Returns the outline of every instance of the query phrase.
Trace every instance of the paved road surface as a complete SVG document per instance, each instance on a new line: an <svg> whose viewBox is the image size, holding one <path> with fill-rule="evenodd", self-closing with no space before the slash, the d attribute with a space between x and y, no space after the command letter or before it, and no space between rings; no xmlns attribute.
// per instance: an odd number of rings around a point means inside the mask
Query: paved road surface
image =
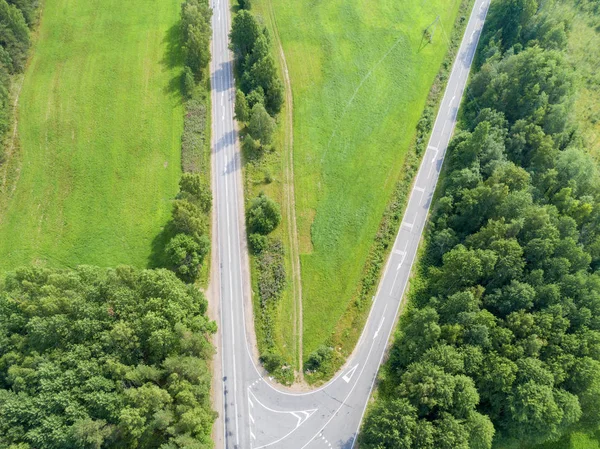
<svg viewBox="0 0 600 449"><path fill-rule="evenodd" d="M215 232L218 260L219 323L222 339L217 361L222 363L222 379L223 409L219 410L222 427L217 447L253 449L268 448L302 449L307 448L352 448L405 290L448 143L453 132L459 107L490 0L476 0L462 43L451 73L443 100L391 254L374 300L368 321L354 354L337 377L323 387L304 394L291 393L265 379L261 368L255 366L252 354L251 333L253 328L249 312L250 290L243 218L242 175L240 165L239 148L233 115L234 105L234 88L232 55L228 49L228 34L231 20L228 0L213 0L213 41L211 69L212 85L214 202L217 222Z"/></svg>

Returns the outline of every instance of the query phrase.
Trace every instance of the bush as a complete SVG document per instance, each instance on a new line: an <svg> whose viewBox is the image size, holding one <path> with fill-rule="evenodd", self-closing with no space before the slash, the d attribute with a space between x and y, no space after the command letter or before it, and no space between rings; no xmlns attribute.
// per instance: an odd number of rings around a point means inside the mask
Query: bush
<svg viewBox="0 0 600 449"><path fill-rule="evenodd" d="M237 89L236 91L235 106L235 119L239 122L243 123L249 121L249 108L247 100L245 94L241 90Z"/></svg>
<svg viewBox="0 0 600 449"><path fill-rule="evenodd" d="M191 69L186 65L182 74L183 95L187 98L191 98L195 89L196 85L195 79Z"/></svg>
<svg viewBox="0 0 600 449"><path fill-rule="evenodd" d="M212 195L210 186L198 173L184 173L179 183L180 189L180 197L189 201L199 207L202 212L209 213L212 205Z"/></svg>
<svg viewBox="0 0 600 449"><path fill-rule="evenodd" d="M322 345L310 354L304 366L306 371L315 371L323 367L326 363L330 362L333 358L333 348Z"/></svg>
<svg viewBox="0 0 600 449"><path fill-rule="evenodd" d="M254 139L249 135L245 135L242 141L242 150L245 157L249 160L257 159L261 157L263 153L263 148L258 141Z"/></svg>
<svg viewBox="0 0 600 449"><path fill-rule="evenodd" d="M187 282L194 282L198 274L199 268L208 252L210 245L207 235L203 235L197 240L190 236L185 234L177 234L167 245L165 251L167 255L167 259L175 272L181 279Z"/></svg>
<svg viewBox="0 0 600 449"><path fill-rule="evenodd" d="M255 254L259 254L263 252L267 248L268 242L268 238L262 234L253 233L248 236L248 241L251 252Z"/></svg>
<svg viewBox="0 0 600 449"><path fill-rule="evenodd" d="M184 233L193 237L198 240L200 236L206 233L208 228L207 224L207 220L198 206L186 200L175 200L172 215L172 224L176 233Z"/></svg>
<svg viewBox="0 0 600 449"><path fill-rule="evenodd" d="M284 260L283 246L280 240L274 240L261 252L257 259L258 283L258 292L261 304L264 308L269 303L273 302L279 299L286 283L286 278Z"/></svg>
<svg viewBox="0 0 600 449"><path fill-rule="evenodd" d="M267 197L264 193L260 193L258 197L252 201L251 205L247 213L247 219L249 231L252 233L257 233L265 235L270 233L279 225L281 218L280 208L278 204L271 199Z"/></svg>
<svg viewBox="0 0 600 449"><path fill-rule="evenodd" d="M249 121L248 128L249 135L254 139L259 141L263 145L267 145L271 143L275 127L275 121L267 112L264 106L260 103L256 103L252 108Z"/></svg>

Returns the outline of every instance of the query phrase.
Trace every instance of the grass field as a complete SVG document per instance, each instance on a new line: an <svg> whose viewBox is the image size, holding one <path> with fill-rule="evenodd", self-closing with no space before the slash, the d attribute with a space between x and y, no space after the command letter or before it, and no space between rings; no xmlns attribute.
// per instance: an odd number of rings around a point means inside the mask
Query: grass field
<svg viewBox="0 0 600 449"><path fill-rule="evenodd" d="M83 263L105 266L128 264L143 267L149 265L153 241L169 218L172 199L178 190L183 114L179 89L179 57L172 44L181 3L177 0L87 0L45 0L37 42L26 75L19 103L19 127L21 168L15 191L0 214L0 271L31 262L60 266L71 266Z"/></svg>
<svg viewBox="0 0 600 449"><path fill-rule="evenodd" d="M600 18L590 13L585 13L574 6L569 1L559 6L564 9L564 16L571 18L572 24L569 34L567 55L576 70L577 80L577 94L574 106L575 113L588 149L596 159L600 161L600 29Z"/></svg>
<svg viewBox="0 0 600 449"><path fill-rule="evenodd" d="M304 358L330 336L357 287L370 246L395 183L431 85L447 48L447 39L460 4L458 0L447 1L381 0L373 3L362 0L307 1L288 2L281 0L271 0L290 72L294 99L294 170L302 271L304 324ZM434 30L433 45L423 40L423 30L439 16L440 20L430 29ZM266 15L268 0L258 0L255 9L258 14ZM280 324L281 333L293 326L282 313Z"/></svg>

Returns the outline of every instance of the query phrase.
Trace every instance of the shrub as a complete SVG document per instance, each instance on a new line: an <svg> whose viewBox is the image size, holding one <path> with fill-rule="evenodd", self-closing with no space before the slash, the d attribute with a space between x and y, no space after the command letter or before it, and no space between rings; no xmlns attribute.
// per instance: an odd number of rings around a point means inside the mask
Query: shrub
<svg viewBox="0 0 600 449"><path fill-rule="evenodd" d="M255 254L259 254L264 251L268 244L268 240L266 236L257 233L253 233L248 236L248 241L251 252Z"/></svg>
<svg viewBox="0 0 600 449"><path fill-rule="evenodd" d="M248 128L249 135L255 140L259 140L262 145L267 145L271 143L275 127L275 121L268 113L265 108L261 103L256 103L252 108L249 121Z"/></svg>
<svg viewBox="0 0 600 449"><path fill-rule="evenodd" d="M270 233L279 225L281 218L280 208L278 204L271 199L267 197L264 193L260 193L258 197L252 201L251 205L247 213L247 219L249 231L252 233L257 233L265 235Z"/></svg>
<svg viewBox="0 0 600 449"><path fill-rule="evenodd" d="M242 141L242 150L246 159L249 160L257 160L262 156L263 152L263 148L260 144L260 142L254 139L249 135L245 135Z"/></svg>
<svg viewBox="0 0 600 449"><path fill-rule="evenodd" d="M190 67L186 66L182 74L183 94L185 97L190 98L192 97L196 84L195 81L194 76Z"/></svg>
<svg viewBox="0 0 600 449"><path fill-rule="evenodd" d="M184 173L179 183L180 189L180 197L189 201L199 207L202 212L209 213L212 205L212 195L209 183L204 180L198 173Z"/></svg>
<svg viewBox="0 0 600 449"><path fill-rule="evenodd" d="M207 220L198 206L186 200L175 200L172 215L172 224L176 233L184 233L197 239L208 231Z"/></svg>
<svg viewBox="0 0 600 449"><path fill-rule="evenodd" d="M323 367L325 364L333 359L333 348L323 345L322 345L310 354L304 366L306 371L315 371Z"/></svg>
<svg viewBox="0 0 600 449"><path fill-rule="evenodd" d="M184 234L177 234L167 245L165 251L167 255L167 259L173 268L178 277L187 282L194 282L197 278L199 267L202 263L209 249L210 243L206 235L202 235L198 240L188 235Z"/></svg>
<svg viewBox="0 0 600 449"><path fill-rule="evenodd" d="M241 90L237 89L236 91L235 106L235 117L238 122L247 122L249 119L249 109L248 102L245 95Z"/></svg>
<svg viewBox="0 0 600 449"><path fill-rule="evenodd" d="M283 246L280 240L275 240L270 243L261 253L257 259L258 283L258 292L262 307L266 307L267 303L277 301L280 297L282 292L285 287L286 280L284 260Z"/></svg>

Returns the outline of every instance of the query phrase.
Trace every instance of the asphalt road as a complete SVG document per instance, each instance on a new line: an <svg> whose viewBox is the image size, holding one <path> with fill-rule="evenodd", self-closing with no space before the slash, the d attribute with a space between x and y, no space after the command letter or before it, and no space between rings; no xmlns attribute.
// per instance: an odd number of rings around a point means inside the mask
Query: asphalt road
<svg viewBox="0 0 600 449"><path fill-rule="evenodd" d="M216 249L218 308L221 342L216 361L221 363L222 381L222 408L216 447L253 449L268 448L302 449L307 448L352 448L390 336L404 293L430 206L447 146L454 130L456 117L490 0L476 0L456 59L447 86L399 231L373 303L367 324L352 356L338 375L323 387L307 393L294 393L273 384L255 362L253 328L247 251L245 239L242 179L238 139L234 119L234 100L235 96L232 56L228 48L228 36L231 20L228 0L213 0L213 34L211 72L212 89L214 202L216 218L214 233Z"/></svg>

